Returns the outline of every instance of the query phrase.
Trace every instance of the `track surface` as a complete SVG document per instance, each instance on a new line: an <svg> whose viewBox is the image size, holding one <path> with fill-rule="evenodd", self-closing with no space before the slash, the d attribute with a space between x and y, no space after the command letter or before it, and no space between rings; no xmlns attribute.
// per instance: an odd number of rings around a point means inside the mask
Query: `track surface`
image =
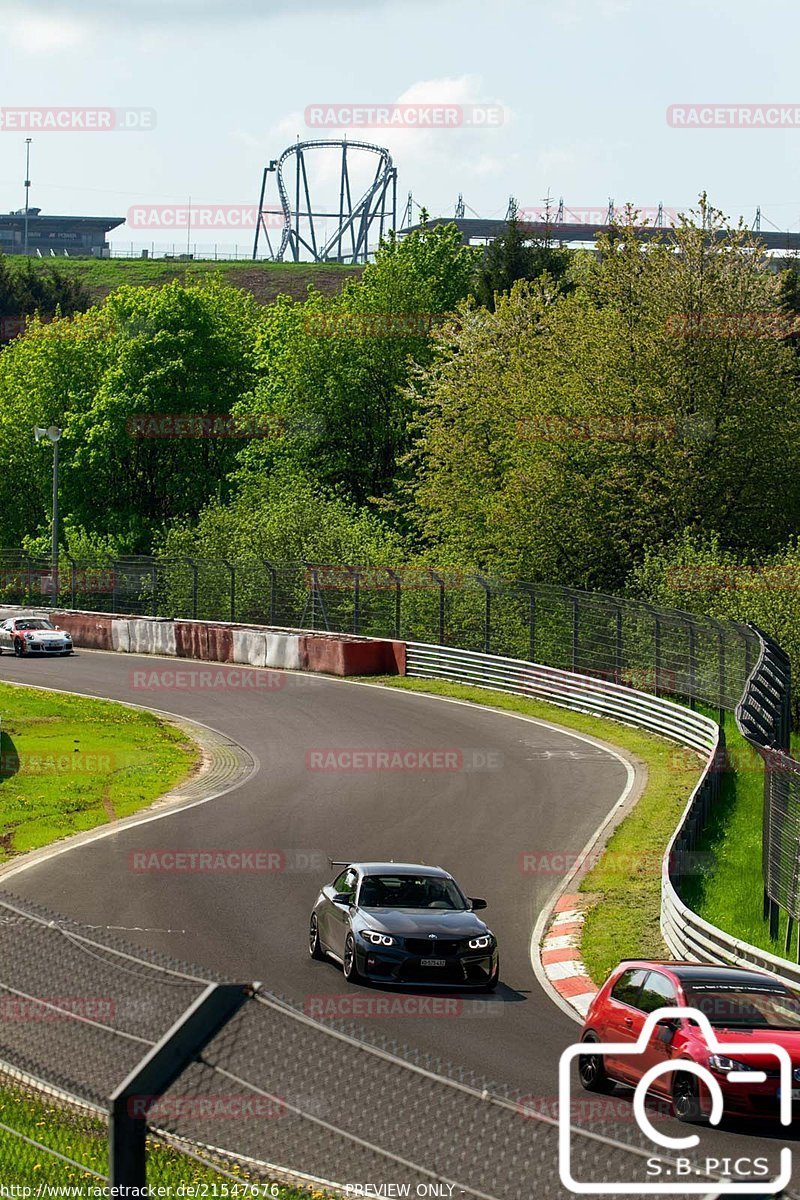
<svg viewBox="0 0 800 1200"><path fill-rule="evenodd" d="M14 875L3 886L86 925L124 929L126 938L239 979L262 979L269 988L305 1005L351 994L336 965L311 962L306 951L308 914L320 887L332 877L320 857L435 862L452 871L468 893L489 898L488 920L500 940L502 984L494 998L480 1006L484 1016L371 1018L369 1024L393 1038L518 1089L553 1112L559 1052L576 1039L577 1027L539 987L530 964L530 937L536 917L558 881L558 875L524 873L519 865L524 852L576 855L620 797L627 775L619 759L570 735L533 723L416 694L375 689L318 677L284 674L281 688L253 691L147 691L133 686L133 671L175 671L176 661L86 652L49 662L0 657L0 678L122 700L168 711L211 725L240 743L261 762L259 774L225 797L88 843ZM307 752L335 747L461 750L467 759L493 753L496 765L488 770L327 773L307 769ZM136 873L130 865L134 851L163 850L264 850L311 855L312 868L262 873ZM764 1154L777 1144L772 1137L727 1129L704 1131L702 1143L717 1155ZM594 1130L631 1141L630 1124L604 1117ZM686 1135L686 1128L670 1120L659 1123L664 1132ZM375 997L375 989L355 989L366 997Z"/></svg>

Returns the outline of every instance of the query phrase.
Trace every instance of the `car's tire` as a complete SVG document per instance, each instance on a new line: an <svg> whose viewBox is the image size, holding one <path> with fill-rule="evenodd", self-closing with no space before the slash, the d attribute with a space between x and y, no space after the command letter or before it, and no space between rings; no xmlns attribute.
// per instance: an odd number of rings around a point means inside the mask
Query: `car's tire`
<svg viewBox="0 0 800 1200"><path fill-rule="evenodd" d="M578 1069L581 1086L586 1090L591 1092L609 1094L615 1089L615 1083L607 1076L603 1056L599 1054L593 1055L582 1055L578 1059ZM599 1039L596 1034L589 1031L582 1040L586 1043L598 1043Z"/></svg>
<svg viewBox="0 0 800 1200"><path fill-rule="evenodd" d="M361 976L357 964L355 940L352 933L348 933L346 938L344 950L343 970L344 976L348 983L355 984L361 982Z"/></svg>
<svg viewBox="0 0 800 1200"><path fill-rule="evenodd" d="M318 961L325 959L325 954L319 936L317 913L312 913L309 926L309 953L311 958Z"/></svg>
<svg viewBox="0 0 800 1200"><path fill-rule="evenodd" d="M25 647L23 639L16 638L14 641L14 654L16 657L20 657L24 656L25 652Z"/></svg>
<svg viewBox="0 0 800 1200"><path fill-rule="evenodd" d="M703 1114L700 1103L697 1077L687 1072L676 1071L673 1076L671 1093L673 1113L677 1120L686 1123L697 1123L703 1120Z"/></svg>

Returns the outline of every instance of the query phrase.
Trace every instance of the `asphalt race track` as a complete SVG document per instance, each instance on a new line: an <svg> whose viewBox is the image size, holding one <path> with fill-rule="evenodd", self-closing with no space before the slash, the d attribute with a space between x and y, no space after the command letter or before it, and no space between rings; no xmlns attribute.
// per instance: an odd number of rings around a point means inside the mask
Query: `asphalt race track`
<svg viewBox="0 0 800 1200"><path fill-rule="evenodd" d="M86 651L58 661L0 657L0 678L122 700L171 712L208 724L243 745L260 763L258 774L228 795L80 846L13 875L2 886L84 924L123 930L127 939L241 980L257 979L313 1012L315 1003L337 1004L341 995L382 996L373 988L348 989L337 965L311 962L307 952L307 917L321 885L333 877L323 857L433 862L451 870L468 893L488 898L487 919L500 941L501 987L477 1007L480 1015L368 1017L370 1028L519 1090L554 1113L559 1052L575 1039L578 1028L541 989L531 968L530 939L537 915L558 882L558 874L526 873L521 865L525 852L577 855L623 793L628 775L620 759L571 735L497 713L416 694L377 689L321 677L284 674L282 687L265 690L143 690L132 685L133 671L175 670L176 661ZM309 770L306 756L317 749L356 748L462 751L464 769L342 772ZM274 851L288 869L265 872L138 872L131 867L136 851L201 849ZM777 1153L782 1131L765 1127L761 1136L731 1128L703 1131L703 1144L720 1157ZM632 1125L615 1115L592 1127L598 1132L630 1142ZM666 1118L664 1132L686 1135L686 1127Z"/></svg>

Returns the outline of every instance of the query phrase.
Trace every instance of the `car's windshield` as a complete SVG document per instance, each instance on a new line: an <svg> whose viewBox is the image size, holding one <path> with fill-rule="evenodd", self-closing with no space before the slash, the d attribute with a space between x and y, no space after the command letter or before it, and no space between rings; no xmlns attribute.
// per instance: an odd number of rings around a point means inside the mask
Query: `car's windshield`
<svg viewBox="0 0 800 1200"><path fill-rule="evenodd" d="M723 985L712 983L694 983L684 986L687 1004L705 1014L713 1026L752 1028L769 1028L800 1029L800 1001L788 991L778 986L764 986L759 984Z"/></svg>
<svg viewBox="0 0 800 1200"><path fill-rule="evenodd" d="M16 628L19 630L52 630L54 627L48 620L42 619L31 618L16 621Z"/></svg>
<svg viewBox="0 0 800 1200"><path fill-rule="evenodd" d="M447 878L424 875L370 875L363 880L359 900L361 907L374 908L390 907L399 908L455 910L464 911L467 907L466 901L453 881Z"/></svg>

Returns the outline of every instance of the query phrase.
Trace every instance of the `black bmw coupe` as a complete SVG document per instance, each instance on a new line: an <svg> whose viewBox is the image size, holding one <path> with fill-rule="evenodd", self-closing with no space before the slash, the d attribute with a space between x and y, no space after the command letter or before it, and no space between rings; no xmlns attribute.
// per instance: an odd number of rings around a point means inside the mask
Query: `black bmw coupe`
<svg viewBox="0 0 800 1200"><path fill-rule="evenodd" d="M475 913L487 906L484 899L466 897L450 874L437 867L387 862L332 863L345 869L320 893L310 917L309 948L312 959L332 958L341 963L347 982L423 985L492 991L499 981L498 943L489 928Z"/></svg>

